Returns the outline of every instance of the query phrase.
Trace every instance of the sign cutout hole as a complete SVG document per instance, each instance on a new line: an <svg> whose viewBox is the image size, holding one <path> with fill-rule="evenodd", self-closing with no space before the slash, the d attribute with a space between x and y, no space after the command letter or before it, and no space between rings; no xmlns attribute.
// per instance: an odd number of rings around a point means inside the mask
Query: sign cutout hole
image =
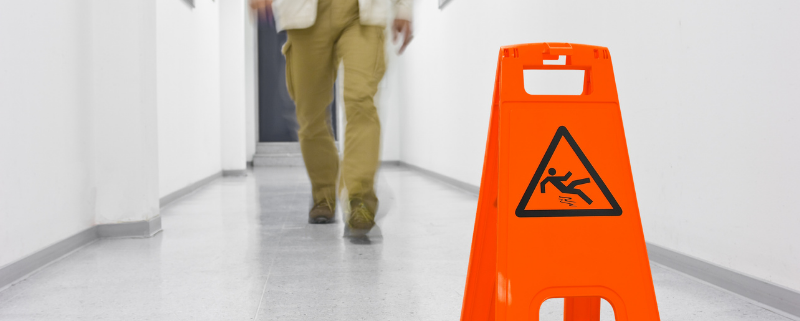
<svg viewBox="0 0 800 321"><path fill-rule="evenodd" d="M523 70L524 88L527 93L533 95L581 95L584 87L584 70Z"/></svg>
<svg viewBox="0 0 800 321"><path fill-rule="evenodd" d="M566 56L564 55L559 55L557 60L553 60L543 59L543 64L546 65L566 65Z"/></svg>
<svg viewBox="0 0 800 321"><path fill-rule="evenodd" d="M539 310L539 321L561 321L565 320L564 317L565 310L564 303L564 298L551 298L542 303ZM605 299L600 299L600 308L599 321L616 321L613 307ZM584 320L579 316L572 316L577 320Z"/></svg>

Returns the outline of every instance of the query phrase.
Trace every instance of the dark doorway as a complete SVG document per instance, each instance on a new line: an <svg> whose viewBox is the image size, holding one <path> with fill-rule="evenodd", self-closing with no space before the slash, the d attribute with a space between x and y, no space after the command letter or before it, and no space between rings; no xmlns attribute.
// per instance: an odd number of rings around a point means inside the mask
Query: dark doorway
<svg viewBox="0 0 800 321"><path fill-rule="evenodd" d="M273 19L266 19L260 18L258 26L258 49L259 103L259 142L298 142L296 113L294 103L288 93L286 84L285 71L286 64L285 57L281 54L281 49L287 39L286 31L277 32ZM334 100L328 108L331 115L334 139L337 135L336 108Z"/></svg>

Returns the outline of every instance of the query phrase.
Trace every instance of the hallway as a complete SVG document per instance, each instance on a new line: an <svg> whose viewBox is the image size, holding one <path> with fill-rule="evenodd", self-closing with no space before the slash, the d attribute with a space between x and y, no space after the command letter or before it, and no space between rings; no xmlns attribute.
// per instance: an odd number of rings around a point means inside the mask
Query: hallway
<svg viewBox="0 0 800 321"><path fill-rule="evenodd" d="M383 206L378 218L379 229L371 231L369 240L343 238L343 222L331 225L310 225L305 222L310 189L303 168L257 168L246 177L224 177L162 209L164 232L147 239L101 239L47 266L20 282L0 291L0 320L404 320L459 320L476 203L475 196L402 167L384 166L379 175L379 192ZM740 297L652 263L653 276L662 320L791 320ZM560 320L560 308L556 303L543 306L543 320ZM604 321L610 312L604 304Z"/></svg>

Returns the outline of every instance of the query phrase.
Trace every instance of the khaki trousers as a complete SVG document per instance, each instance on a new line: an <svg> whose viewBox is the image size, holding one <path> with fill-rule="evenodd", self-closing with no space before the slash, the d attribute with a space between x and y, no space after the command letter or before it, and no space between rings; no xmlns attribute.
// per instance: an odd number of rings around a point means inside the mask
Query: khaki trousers
<svg viewBox="0 0 800 321"><path fill-rule="evenodd" d="M377 200L373 186L375 174L379 164L380 124L373 98L385 71L383 27L361 25L359 21L358 0L319 0L316 22L311 28L288 30L288 40L283 49L287 64L286 73L288 90L296 105L299 127L299 138L306 168L312 184L312 193L315 203L325 200L335 201L337 178L346 187L349 197L362 199L373 211L377 209ZM340 170L338 153L332 134L331 117L327 107L333 100L333 87L340 60L344 65L344 100L347 125L345 131L345 148Z"/></svg>

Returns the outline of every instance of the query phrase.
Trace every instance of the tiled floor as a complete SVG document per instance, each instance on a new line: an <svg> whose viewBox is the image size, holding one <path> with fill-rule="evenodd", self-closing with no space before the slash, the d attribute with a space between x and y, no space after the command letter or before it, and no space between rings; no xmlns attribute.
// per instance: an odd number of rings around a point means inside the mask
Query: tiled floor
<svg viewBox="0 0 800 321"><path fill-rule="evenodd" d="M465 280L476 202L475 196L401 168L387 167L379 175L379 193L382 200L377 229L371 232L369 240L343 238L343 223L328 225L307 225L306 215L309 199L309 184L302 168L258 168L246 178L223 178L162 210L164 232L150 239L100 240L45 268L27 279L0 292L0 320L447 320L458 320ZM738 297L654 264L652 268L662 320L790 320ZM560 320L558 302L545 304L542 310L543 320ZM605 320L612 313L603 309Z"/></svg>

